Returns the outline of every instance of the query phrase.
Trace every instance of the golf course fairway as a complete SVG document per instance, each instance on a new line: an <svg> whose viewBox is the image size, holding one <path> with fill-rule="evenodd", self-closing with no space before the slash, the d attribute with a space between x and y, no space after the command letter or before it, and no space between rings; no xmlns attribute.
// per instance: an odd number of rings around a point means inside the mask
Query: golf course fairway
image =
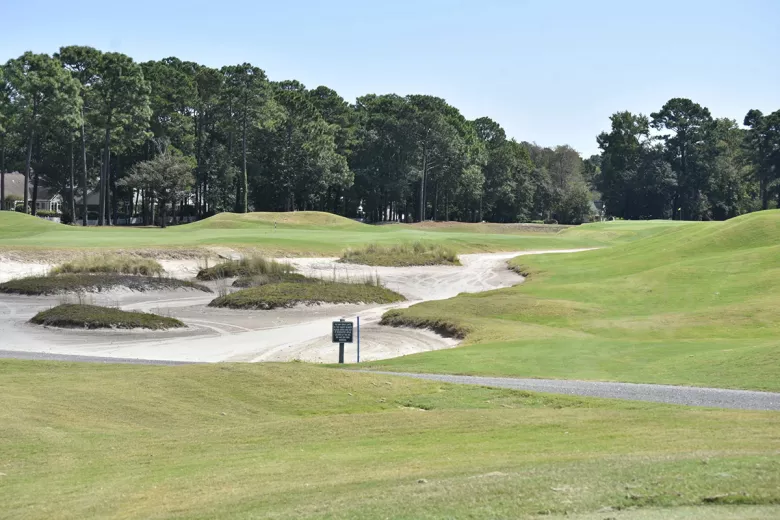
<svg viewBox="0 0 780 520"><path fill-rule="evenodd" d="M651 520L669 519L767 519L780 517L780 412L713 409L564 396L434 382L299 363L228 363L158 366L0 359L0 518L121 518L356 519L525 518ZM445 325L466 335L463 346L359 365L382 370L658 383L780 391L780 211L766 211L722 222L605 222L545 233L490 226L369 226L317 213L226 215L164 230L64 227L21 215L0 215L0 254L38 255L76 250L244 248L295 255L337 255L352 245L427 240L444 243L460 252L598 247L576 254L520 256L509 263L528 278L518 286L418 304L390 312L389 322L424 327Z"/></svg>

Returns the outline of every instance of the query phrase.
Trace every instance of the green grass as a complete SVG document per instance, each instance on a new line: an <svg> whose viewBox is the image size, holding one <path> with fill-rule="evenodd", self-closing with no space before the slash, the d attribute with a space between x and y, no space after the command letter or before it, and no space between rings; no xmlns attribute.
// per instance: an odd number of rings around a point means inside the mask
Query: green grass
<svg viewBox="0 0 780 520"><path fill-rule="evenodd" d="M56 363L0 360L0 516L7 518L79 519L84 518L291 518L540 518L580 515L589 518L669 519L678 512L688 518L771 518L780 514L780 413L692 409L649 404L551 396L340 371L301 364L196 365L173 367Z"/></svg>
<svg viewBox="0 0 780 520"><path fill-rule="evenodd" d="M330 214L315 212L277 213L221 214L195 223L165 228L94 227L68 226L13 212L0 212L0 250L49 257L58 253L85 250L126 250L136 252L140 250L191 250L218 246L254 250L271 257L288 255L339 256L346 248L358 248L372 243L386 245L422 240L441 244L462 253L494 251L561 249L607 245L611 239L602 233L592 237L581 237L573 233L530 233L523 230L487 232L476 226L459 226L450 231L438 231L410 225L371 226Z"/></svg>
<svg viewBox="0 0 780 520"><path fill-rule="evenodd" d="M479 294L464 294L446 301L430 302L393 312L388 318L395 324L425 325L444 320L448 327L467 332L465 347L414 355L371 364L380 368L397 370L662 383L780 391L780 241L780 210L756 213L719 223L604 223L563 231L567 233L603 233L611 229L635 234L618 238L626 242L609 248L571 255L523 256L515 261L518 269L531 275L521 286Z"/></svg>
<svg viewBox="0 0 780 520"><path fill-rule="evenodd" d="M87 256L61 264L52 270L52 274L62 274L66 273L75 274L85 273L89 274L104 273L142 275L147 276L162 275L164 271L163 267L155 259L126 256L103 254L105 255Z"/></svg>
<svg viewBox="0 0 780 520"><path fill-rule="evenodd" d="M258 256L246 256L240 259L223 261L214 266L205 268L200 270L197 275L197 279L202 280L213 280L236 277L251 277L259 275L264 275L270 278L283 278L293 273L296 269L290 264L277 261Z"/></svg>
<svg viewBox="0 0 780 520"><path fill-rule="evenodd" d="M344 252L341 258L341 262L360 264L372 266L385 266L398 267L436 265L461 265L456 252L453 248L437 243L416 241L412 243L404 243L392 245L384 245L372 244L356 249L349 249Z"/></svg>
<svg viewBox="0 0 780 520"><path fill-rule="evenodd" d="M113 274L62 274L60 275L36 276L14 279L0 284L0 293L31 295L46 295L79 292L97 292L122 287L136 291L173 290L182 289L197 290L205 292L212 292L206 285L171 278Z"/></svg>
<svg viewBox="0 0 780 520"><path fill-rule="evenodd" d="M208 305L215 307L224 307L240 309L260 309L267 310L277 308L287 308L302 304L334 303L370 303L385 304L404 300L403 296L376 283L346 283L312 279L305 279L298 281L286 281L250 287L217 298Z"/></svg>
<svg viewBox="0 0 780 520"><path fill-rule="evenodd" d="M150 313L132 312L123 311L118 309L84 304L62 304L50 309L40 312L30 319L31 323L47 326L70 328L100 329L105 328L134 329L139 328L156 330L186 327L183 323L177 319L155 315Z"/></svg>

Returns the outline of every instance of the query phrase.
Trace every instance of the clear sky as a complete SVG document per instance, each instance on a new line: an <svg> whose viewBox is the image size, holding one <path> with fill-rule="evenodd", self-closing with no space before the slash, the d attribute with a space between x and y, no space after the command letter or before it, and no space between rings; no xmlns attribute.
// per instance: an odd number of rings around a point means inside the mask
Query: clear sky
<svg viewBox="0 0 780 520"><path fill-rule="evenodd" d="M751 107L767 112L780 109L780 0L642 0L589 1L495 0L409 0L187 1L0 0L0 60L4 61L27 50L54 53L61 45L80 44L125 53L140 61L174 56L212 66L249 62L264 69L272 80L297 79L310 88L326 84L350 101L365 93L432 94L446 99L470 119L487 116L499 122L511 137L546 145L569 144L587 156L598 151L594 137L609 126L608 116L619 109L650 114L671 97L688 97L710 108L714 116L741 120Z"/></svg>

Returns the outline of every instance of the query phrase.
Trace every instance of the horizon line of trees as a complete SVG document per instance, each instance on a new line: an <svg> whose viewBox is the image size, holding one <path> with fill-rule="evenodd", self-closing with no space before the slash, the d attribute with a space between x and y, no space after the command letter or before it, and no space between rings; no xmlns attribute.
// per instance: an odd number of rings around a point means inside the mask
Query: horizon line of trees
<svg viewBox="0 0 780 520"><path fill-rule="evenodd" d="M271 82L262 69L246 63L217 69L174 58L138 63L127 55L81 46L66 46L53 55L27 53L0 66L0 201L5 201L5 172L21 170L25 180L23 208L35 214L39 186L46 184L64 195L64 221L88 223L87 194L98 193L97 224L112 225L122 217L137 216L147 225L176 212L199 218L223 212L322 210L375 222L435 220L583 223L593 216L593 200L603 200L607 214L623 218L721 219L778 204L780 111L766 116L754 109L744 118L745 130L733 120L712 118L708 110L686 99L673 99L649 117L622 111L611 116L612 130L597 136L601 154L585 159L567 144L551 148L508 138L499 124L487 117L469 120L443 99L426 95L365 94L351 104L324 85L311 90L295 80Z"/></svg>

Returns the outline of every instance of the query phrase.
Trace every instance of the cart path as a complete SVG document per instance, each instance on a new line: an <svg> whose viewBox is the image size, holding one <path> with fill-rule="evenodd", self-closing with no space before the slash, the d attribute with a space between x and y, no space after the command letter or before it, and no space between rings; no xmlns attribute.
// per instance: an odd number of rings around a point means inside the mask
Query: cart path
<svg viewBox="0 0 780 520"><path fill-rule="evenodd" d="M366 370L360 372L414 378L452 383L504 388L516 390L594 397L705 407L751 410L780 411L780 393L727 389L649 384L522 378L514 378L394 372Z"/></svg>
<svg viewBox="0 0 780 520"><path fill-rule="evenodd" d="M780 393L698 387L647 384L519 378L511 378L394 372L367 370L359 370L357 372L398 377L409 377L455 384L463 384L558 394L640 401L691 406L749 410L780 411ZM192 363L172 360L157 360L54 354L48 353L10 351L0 350L0 359L9 358L46 361L137 364L174 366Z"/></svg>

